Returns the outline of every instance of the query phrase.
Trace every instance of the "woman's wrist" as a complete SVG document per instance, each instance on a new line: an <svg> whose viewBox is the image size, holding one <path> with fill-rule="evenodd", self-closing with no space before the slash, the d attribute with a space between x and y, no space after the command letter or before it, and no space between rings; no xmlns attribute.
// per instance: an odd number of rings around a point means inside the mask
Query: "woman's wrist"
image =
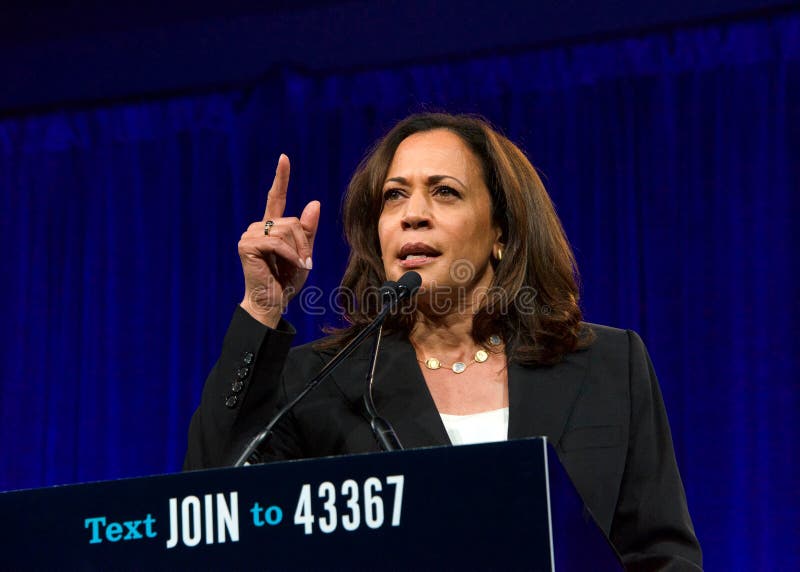
<svg viewBox="0 0 800 572"><path fill-rule="evenodd" d="M251 317L269 328L275 329L280 321L282 314L282 309L279 307L270 306L262 307L257 305L253 305L250 299L247 297L239 304Z"/></svg>

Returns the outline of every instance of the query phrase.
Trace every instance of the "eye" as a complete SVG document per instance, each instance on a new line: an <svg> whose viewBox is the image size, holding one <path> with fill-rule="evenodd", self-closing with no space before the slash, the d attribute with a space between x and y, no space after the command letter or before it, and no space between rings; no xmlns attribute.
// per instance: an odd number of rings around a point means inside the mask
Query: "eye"
<svg viewBox="0 0 800 572"><path fill-rule="evenodd" d="M461 193L451 187L444 185L439 186L435 187L433 193L435 196L439 196L447 198L452 197L456 198L461 197Z"/></svg>
<svg viewBox="0 0 800 572"><path fill-rule="evenodd" d="M402 190L395 188L391 188L383 191L383 201L385 202L389 201L396 200L402 197Z"/></svg>

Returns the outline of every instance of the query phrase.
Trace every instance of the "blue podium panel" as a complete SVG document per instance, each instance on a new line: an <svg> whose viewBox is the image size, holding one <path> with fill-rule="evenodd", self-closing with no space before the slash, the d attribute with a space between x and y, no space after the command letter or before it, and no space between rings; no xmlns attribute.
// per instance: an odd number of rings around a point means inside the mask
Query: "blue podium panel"
<svg viewBox="0 0 800 572"><path fill-rule="evenodd" d="M620 570L619 563L603 536L588 517L572 486L543 438L489 444L438 448L285 462L234 469L223 469L0 493L4 569L147 570L535 570Z"/></svg>

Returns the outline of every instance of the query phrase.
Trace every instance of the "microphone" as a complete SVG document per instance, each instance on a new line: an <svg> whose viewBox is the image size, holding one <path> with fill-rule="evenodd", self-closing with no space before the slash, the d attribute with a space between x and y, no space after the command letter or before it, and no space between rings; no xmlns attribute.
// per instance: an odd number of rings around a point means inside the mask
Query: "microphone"
<svg viewBox="0 0 800 572"><path fill-rule="evenodd" d="M254 464L258 462L257 449L271 434L278 422L290 411L313 389L360 346L364 339L377 329L381 327L388 313L402 301L409 298L415 294L421 285L422 281L421 277L416 271L409 271L402 276L398 282L388 281L380 288L383 299L383 307L376 317L341 349L306 385L300 393L280 410L270 421L262 431L253 437L232 466L237 467L242 466L248 462Z"/></svg>
<svg viewBox="0 0 800 572"><path fill-rule="evenodd" d="M380 289L384 302L395 304L416 294L422 283L422 277L415 271L408 271L401 276L398 282L388 281L383 284Z"/></svg>
<svg viewBox="0 0 800 572"><path fill-rule="evenodd" d="M371 353L371 360L367 371L365 388L363 399L366 411L370 419L370 426L376 439L383 450L388 451L402 450L403 447L392 426L386 419L380 416L374 403L372 392L376 362L382 337L382 324L378 329ZM392 285L386 284L380 289L388 297L394 296L400 299L413 296L421 285L421 277L417 272L409 271L401 277L399 282Z"/></svg>
<svg viewBox="0 0 800 572"><path fill-rule="evenodd" d="M381 298L384 303L393 301L397 296L397 290L399 286L397 282L393 281L387 281L381 286L380 290Z"/></svg>
<svg viewBox="0 0 800 572"><path fill-rule="evenodd" d="M397 283L396 292L397 290L398 300L401 300L412 297L419 289L421 287L422 281L420 274L415 271L408 271L402 275L400 279Z"/></svg>

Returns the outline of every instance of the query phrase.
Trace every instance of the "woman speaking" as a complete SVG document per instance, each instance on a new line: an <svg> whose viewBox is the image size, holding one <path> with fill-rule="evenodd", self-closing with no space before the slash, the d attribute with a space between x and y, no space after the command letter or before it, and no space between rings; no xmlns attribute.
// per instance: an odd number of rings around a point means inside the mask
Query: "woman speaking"
<svg viewBox="0 0 800 572"><path fill-rule="evenodd" d="M313 248L321 204L312 200L298 218L284 216L290 166L288 158L281 155L262 219L250 225L238 244L246 290L226 335L220 358L206 381L201 403L191 422L185 470L230 465L281 405L289 402L341 347L375 318L381 308L374 294L387 280L396 281L410 269L419 273L423 283L412 305L387 316L375 377L375 404L406 448L547 436L592 514L621 555L626 566L639 569L701 569L701 553L689 515L658 382L643 343L636 333L582 322L574 257L551 201L532 165L517 147L478 117L426 113L409 117L395 126L361 162L347 189L343 211L344 230L351 250L341 289L348 326L315 343L289 349L295 330L281 317L287 303L300 290L313 264ZM287 459L360 453L380 450L361 405L371 344L363 344L340 369L289 412L264 447L262 458Z"/></svg>

